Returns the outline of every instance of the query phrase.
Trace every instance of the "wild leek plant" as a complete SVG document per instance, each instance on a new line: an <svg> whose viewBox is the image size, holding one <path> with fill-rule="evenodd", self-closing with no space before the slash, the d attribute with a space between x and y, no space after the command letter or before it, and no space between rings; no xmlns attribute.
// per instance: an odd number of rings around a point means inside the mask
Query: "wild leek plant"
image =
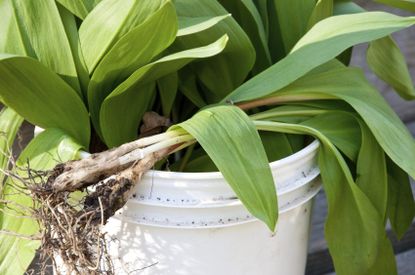
<svg viewBox="0 0 415 275"><path fill-rule="evenodd" d="M0 142L3 154L0 158L2 189L0 220L1 227L0 274L23 273L32 260L45 226L28 217L32 213L33 201L27 189L37 189L15 181L29 177L25 171L47 171L62 163L111 148L115 148L71 164L83 169L54 170L51 191L61 195L86 188L111 175L121 176L134 171L136 161L158 153L145 168L174 169L181 171L207 171L218 169L250 212L274 231L278 215L276 191L268 163L302 149L310 137L320 140L319 165L329 208L325 231L328 244L338 274L397 274L392 247L385 234L387 220L400 238L414 219L415 207L408 176L415 177L415 141L400 120L359 69L348 66L352 46L369 41L368 60L371 69L388 83L405 99L414 99L415 91L402 54L390 34L415 24L415 17L402 17L383 12L367 12L352 2L325 0L313 1L207 0L197 1L175 0L86 0L82 1L54 0L35 1L3 0L0 4L2 17L0 27L0 99L5 106L0 115L0 123L4 138ZM46 130L31 140L16 162L14 172L8 172L7 152L23 119ZM84 169L93 158L107 155L93 175ZM171 124L166 133L142 139L137 138L161 132ZM141 121L151 110L150 119Z"/></svg>

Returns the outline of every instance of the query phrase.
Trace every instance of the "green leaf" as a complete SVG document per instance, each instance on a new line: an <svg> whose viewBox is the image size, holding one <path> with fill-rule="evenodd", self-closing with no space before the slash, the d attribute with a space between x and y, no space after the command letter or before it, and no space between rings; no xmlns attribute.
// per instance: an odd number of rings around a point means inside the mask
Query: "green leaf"
<svg viewBox="0 0 415 275"><path fill-rule="evenodd" d="M3 183L5 179L5 175L1 171L8 168L9 160L9 155L18 130L23 122L23 118L20 116L13 110L10 108L4 107L0 112L0 198L2 197L2 193Z"/></svg>
<svg viewBox="0 0 415 275"><path fill-rule="evenodd" d="M388 5L394 7L406 10L413 12L415 12L415 1L413 0L375 0L375 2L376 2Z"/></svg>
<svg viewBox="0 0 415 275"><path fill-rule="evenodd" d="M81 25L79 31L81 46L87 67L91 74L101 59L115 44L118 40L130 31L147 20L147 18L157 10L164 4L171 1L165 0L126 0L122 1L116 0L105 0L90 12Z"/></svg>
<svg viewBox="0 0 415 275"><path fill-rule="evenodd" d="M205 87L204 98L210 103L216 103L237 87L244 81L251 70L255 62L255 50L247 35L232 17L227 17L215 25L205 31L185 36L178 37L172 47L176 51L185 50L209 44L226 34L230 37L226 48L222 54L196 63L191 66L201 84ZM176 0L175 3L178 17L212 17L228 15L229 14L217 1L207 0L192 1L184 0Z"/></svg>
<svg viewBox="0 0 415 275"><path fill-rule="evenodd" d="M92 120L96 129L100 134L99 121L99 114L101 105L104 100L111 92L116 87L136 70L143 66L148 64L154 57L158 55L170 45L174 41L177 31L177 21L175 9L171 2L166 2L161 8L150 15L146 21L123 36L116 43L103 58L96 68L93 74L89 85L88 94L88 101Z"/></svg>
<svg viewBox="0 0 415 275"><path fill-rule="evenodd" d="M18 24L16 17L14 8L11 0L2 0L0 3L0 14L2 15L0 18L0 53L12 53L20 55L29 56L35 57L35 53L30 44L30 42L26 34L27 33L22 32Z"/></svg>
<svg viewBox="0 0 415 275"><path fill-rule="evenodd" d="M406 99L415 99L415 91L409 70L406 63L405 58L401 51L393 39L389 36L370 43L367 53L367 61L370 68L376 75L394 88L396 92L398 92L400 96Z"/></svg>
<svg viewBox="0 0 415 275"><path fill-rule="evenodd" d="M387 198L387 178L385 158L385 154L364 122L355 115L345 112L329 112L315 117L302 123L319 131L327 137L331 142L348 156L352 160L357 163L357 174L356 183L359 187L366 195L370 200L377 210L380 216L385 220L386 216Z"/></svg>
<svg viewBox="0 0 415 275"><path fill-rule="evenodd" d="M267 2L260 5L265 5L268 13L267 17L268 19L268 23L264 23L268 31L268 43L271 56L272 60L272 64L280 60L287 55L288 51L285 50L284 40L282 36L282 32L280 26L277 10L275 4L276 1L272 0L259 0L262 2Z"/></svg>
<svg viewBox="0 0 415 275"><path fill-rule="evenodd" d="M333 0L317 0L317 1L308 21L308 29L309 29L313 26L320 21L333 15L333 13L334 5Z"/></svg>
<svg viewBox="0 0 415 275"><path fill-rule="evenodd" d="M167 75L175 72L195 59L205 58L213 56L221 52L225 47L228 40L226 35L210 45L176 53L166 56L139 69L135 72L125 81L118 86L103 102L100 113L100 126L105 143L110 147L116 146L136 138L137 134L137 129L143 115L146 110L151 99L151 93L148 89L143 87ZM124 120L127 116L128 120Z"/></svg>
<svg viewBox="0 0 415 275"><path fill-rule="evenodd" d="M316 73L312 73L304 77L274 94L272 101L285 100L301 101L305 99L340 99L351 105L363 119L370 129L378 142L390 158L409 174L415 178L415 167L410 163L415 163L415 142L406 127L382 97L366 80L363 73L360 69L348 68L340 66L337 69L332 67L335 63L331 63L318 69L322 72ZM329 68L326 72L323 68Z"/></svg>
<svg viewBox="0 0 415 275"><path fill-rule="evenodd" d="M202 96L202 93L198 87L197 78L195 74L191 69L190 66L189 67L185 67L180 70L179 73L179 86L180 92L196 106L200 109L207 105L205 101Z"/></svg>
<svg viewBox="0 0 415 275"><path fill-rule="evenodd" d="M411 225L415 215L415 203L408 175L398 166L388 158L387 160L388 178L388 215L392 228L397 235L399 239L403 237L405 233Z"/></svg>
<svg viewBox="0 0 415 275"><path fill-rule="evenodd" d="M351 1L339 1L335 0L333 12L334 15L351 14L363 12L366 12L366 10L360 6L355 3Z"/></svg>
<svg viewBox="0 0 415 275"><path fill-rule="evenodd" d="M267 155L268 162L272 162L289 156L295 152L292 147L289 139L286 134L279 133L265 132L259 132L261 140Z"/></svg>
<svg viewBox="0 0 415 275"><path fill-rule="evenodd" d="M361 119L356 119L359 123L362 134L361 139L361 147L357 162L357 174L356 183L371 201L386 224L387 213L388 187L388 180L385 154L382 148L378 143L368 127Z"/></svg>
<svg viewBox="0 0 415 275"><path fill-rule="evenodd" d="M252 43L255 48L256 54L256 60L253 69L254 74L258 73L269 67L271 64L271 58L269 50L264 26L260 14L252 0L232 1L234 0L220 0L221 5L225 7L229 11L246 33L249 37Z"/></svg>
<svg viewBox="0 0 415 275"><path fill-rule="evenodd" d="M286 86L316 67L334 58L342 52L353 45L378 39L396 31L415 24L415 17L402 17L382 12L367 12L363 13L334 16L319 22L305 35L300 40L289 55L279 62L239 87L226 98L234 102L238 102L250 100L268 95Z"/></svg>
<svg viewBox="0 0 415 275"><path fill-rule="evenodd" d="M161 105L162 105L163 115L167 117L169 117L175 101L178 89L178 76L177 71L173 73L165 76L157 80L157 87L159 92Z"/></svg>
<svg viewBox="0 0 415 275"><path fill-rule="evenodd" d="M75 65L77 72L83 99L87 99L87 95L88 85L90 80L88 71L85 64L81 50L78 31L75 18L68 10L60 5L58 7L65 30L67 36L70 44Z"/></svg>
<svg viewBox="0 0 415 275"><path fill-rule="evenodd" d="M307 31L308 25L308 21L314 9L315 1L305 0L272 0L274 3L279 24L279 26L284 46L286 52L290 52L293 47L297 42Z"/></svg>
<svg viewBox="0 0 415 275"><path fill-rule="evenodd" d="M356 162L361 155L359 152L362 142L360 126L355 117L347 112L335 111L330 111L314 117L303 122L302 124L313 128L325 135L330 141L352 161Z"/></svg>
<svg viewBox="0 0 415 275"><path fill-rule="evenodd" d="M27 50L28 54L38 60L60 76L75 90L82 96L79 82L77 76L77 71L72 52L70 43L66 34L65 29L56 4L54 0L35 1L17 0L12 0L13 14L15 18L17 26L26 40L25 42L30 42L30 46L33 50ZM22 43L19 41L9 41L9 43ZM14 54L21 54L21 52L7 52Z"/></svg>
<svg viewBox="0 0 415 275"><path fill-rule="evenodd" d="M101 0L55 0L58 2L62 5L72 13L81 19L85 19L85 18L88 14Z"/></svg>
<svg viewBox="0 0 415 275"><path fill-rule="evenodd" d="M51 169L59 162L63 162L78 158L78 152L82 147L71 138L61 131L57 129L47 129L32 140L22 153L17 161L17 165L21 167L26 167L28 161L32 169L43 170ZM36 221L27 217L16 217L16 215L31 215L25 210L15 205L18 204L24 207L32 207L33 203L31 198L27 194L17 193L13 186L20 183L14 182L9 179L4 191L4 199L11 201L17 204L11 204L6 207L0 204L0 222L1 230L8 231L24 235L31 235L39 233L39 228ZM0 234L0 274L8 275L23 274L31 262L40 243L39 241L32 241L4 234Z"/></svg>
<svg viewBox="0 0 415 275"><path fill-rule="evenodd" d="M75 138L86 148L88 147L90 135L90 125L88 113L82 101L75 91L60 78L37 61L31 58L0 54L0 95L5 104L13 109L30 122L43 128L60 128Z"/></svg>
<svg viewBox="0 0 415 275"><path fill-rule="evenodd" d="M179 17L178 20L178 29L177 36L182 36L194 34L208 29L214 26L218 23L232 15L228 14L226 15L217 16L211 17Z"/></svg>
<svg viewBox="0 0 415 275"><path fill-rule="evenodd" d="M253 121L259 130L312 135L320 140L320 148L318 160L324 187L328 202L328 216L326 220L325 233L330 253L334 262L336 273L340 275L356 274L356 275L379 274L396 274L396 267L392 248L384 230L383 220L368 198L354 182L348 166L339 152L326 136L314 128L302 125L265 121Z"/></svg>
<svg viewBox="0 0 415 275"><path fill-rule="evenodd" d="M278 214L276 190L265 152L259 135L251 121L247 115L237 107L229 106L217 106L205 109L197 113L190 119L178 125L173 127L173 129L182 128L190 134L197 140L213 161L249 212L259 219L266 223L270 230L274 231Z"/></svg>

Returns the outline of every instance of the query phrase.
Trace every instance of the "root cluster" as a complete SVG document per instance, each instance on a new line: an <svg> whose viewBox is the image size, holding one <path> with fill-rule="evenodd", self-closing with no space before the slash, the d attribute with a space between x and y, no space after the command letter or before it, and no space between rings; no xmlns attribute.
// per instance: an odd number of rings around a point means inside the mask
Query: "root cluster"
<svg viewBox="0 0 415 275"><path fill-rule="evenodd" d="M113 266L107 250L105 234L101 230L109 218L114 215L117 210L124 206L133 193L136 185L144 173L153 167L155 163L171 153L175 148L170 147L147 155L143 158L132 163L117 162L118 153L113 151L104 152L79 161L70 162L57 165L54 170L47 172L35 171L28 168L23 172L9 172L8 176L12 178L15 186L13 190L27 190L22 192L30 195L33 201L33 207L31 215L37 220L41 229L40 237L41 241L40 253L41 271L45 272L47 264L51 262L54 268L61 274L114 274ZM101 167L108 167L108 160L113 167L108 170Z"/></svg>

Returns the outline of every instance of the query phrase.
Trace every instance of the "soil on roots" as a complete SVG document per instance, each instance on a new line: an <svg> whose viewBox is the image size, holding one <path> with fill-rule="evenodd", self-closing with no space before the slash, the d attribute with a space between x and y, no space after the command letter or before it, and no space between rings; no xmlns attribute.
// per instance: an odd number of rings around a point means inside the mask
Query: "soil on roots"
<svg viewBox="0 0 415 275"><path fill-rule="evenodd" d="M115 214L118 209L122 208L134 192L136 186L145 172L152 168L155 163L167 155L171 151L167 149L161 152L153 153L138 161L121 171L107 178L85 186L81 184L79 189L75 190L55 190L54 183L59 176L70 169L65 165L72 165L72 162L57 165L52 171L46 172L30 170L29 167L24 173L8 174L15 180L12 182L19 182L14 189L27 194L28 189L34 203L30 215L36 219L41 229L40 263L41 267L41 273L45 273L46 267L51 261L54 268L63 274L114 274L111 258L107 250L105 234L102 229L109 218ZM22 174L27 175L22 178Z"/></svg>

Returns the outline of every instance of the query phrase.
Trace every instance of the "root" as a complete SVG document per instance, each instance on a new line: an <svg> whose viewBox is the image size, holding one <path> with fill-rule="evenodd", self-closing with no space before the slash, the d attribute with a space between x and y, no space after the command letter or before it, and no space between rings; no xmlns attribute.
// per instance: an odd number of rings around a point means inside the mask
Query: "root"
<svg viewBox="0 0 415 275"><path fill-rule="evenodd" d="M47 172L30 170L29 165L24 173L8 173L7 176L19 182L15 187L16 192L26 193L29 189L34 205L29 215L33 216L39 224L41 229L41 235L40 259L43 271L46 267L51 260L54 267L66 274L114 274L112 262L107 250L105 234L101 230L109 218L125 205L127 201L132 195L143 174L153 167L155 163L159 161L183 146L192 142L192 138L187 135L176 136L167 133L137 140L108 151L91 155L85 159L59 164L51 171ZM78 196L80 192L84 192L82 196Z"/></svg>

